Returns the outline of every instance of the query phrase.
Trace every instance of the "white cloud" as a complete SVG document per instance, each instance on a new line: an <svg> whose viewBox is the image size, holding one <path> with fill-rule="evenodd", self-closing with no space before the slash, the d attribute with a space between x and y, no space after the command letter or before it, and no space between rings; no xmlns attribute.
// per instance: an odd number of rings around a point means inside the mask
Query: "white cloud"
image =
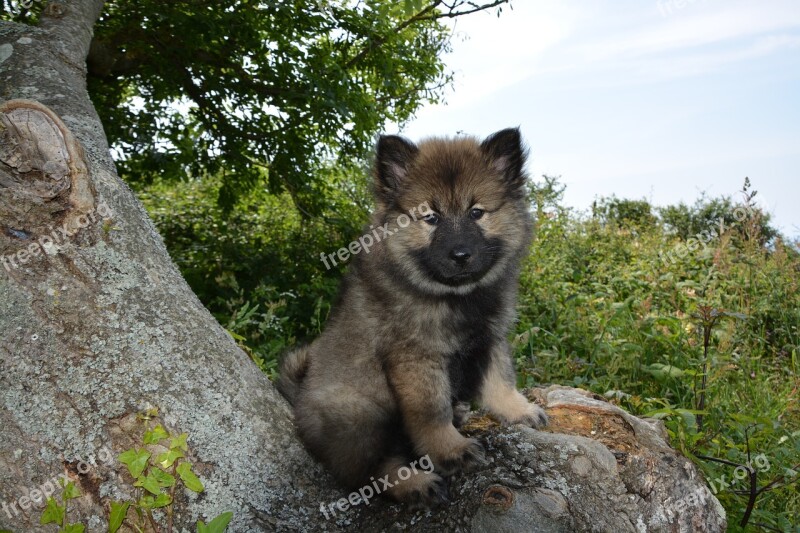
<svg viewBox="0 0 800 533"><path fill-rule="evenodd" d="M637 27L620 28L600 22L600 27L613 27L614 35L599 35L597 30L591 36L572 43L572 50L565 51L573 70L624 70L635 75L629 80L638 82L702 74L709 69L770 54L781 48L795 48L800 42L800 37L788 33L800 28L800 10L795 2L776 1L766 2L723 2L719 0L698 0L686 4L682 9L674 9L667 18L639 16ZM661 0L660 5L669 5L671 0Z"/></svg>
<svg viewBox="0 0 800 533"><path fill-rule="evenodd" d="M547 51L570 36L577 21L582 15L582 11L553 0L538 2L527 0L514 2L511 9L506 8L500 18L488 12L462 18L454 23L453 53L444 58L448 66L455 74L455 88L446 96L450 107L463 107L503 88L528 78L534 73Z"/></svg>

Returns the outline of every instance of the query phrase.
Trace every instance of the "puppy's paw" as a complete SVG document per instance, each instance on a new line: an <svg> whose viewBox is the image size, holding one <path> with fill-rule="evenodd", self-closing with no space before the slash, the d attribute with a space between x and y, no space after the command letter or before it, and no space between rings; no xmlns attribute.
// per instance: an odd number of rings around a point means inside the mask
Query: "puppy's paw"
<svg viewBox="0 0 800 533"><path fill-rule="evenodd" d="M474 468L485 464L486 460L483 447L476 439L470 438L463 438L461 444L455 448L445 457L440 460L440 468L444 475L449 475L459 471L468 471Z"/></svg>
<svg viewBox="0 0 800 533"><path fill-rule="evenodd" d="M498 395L485 405L491 414L496 416L502 423L507 425L516 424L521 424L536 428L542 427L548 424L548 420L547 415L543 409L537 405L532 403L518 391L512 389Z"/></svg>
<svg viewBox="0 0 800 533"><path fill-rule="evenodd" d="M521 424L536 428L545 427L548 423L548 419L547 415L543 409L537 405L530 403L529 402L524 412L518 418L508 421L512 424Z"/></svg>
<svg viewBox="0 0 800 533"><path fill-rule="evenodd" d="M410 486L406 487L402 495L401 499L406 502L411 510L429 509L449 502L449 494L446 481L440 476L432 472L423 474L417 475Z"/></svg>

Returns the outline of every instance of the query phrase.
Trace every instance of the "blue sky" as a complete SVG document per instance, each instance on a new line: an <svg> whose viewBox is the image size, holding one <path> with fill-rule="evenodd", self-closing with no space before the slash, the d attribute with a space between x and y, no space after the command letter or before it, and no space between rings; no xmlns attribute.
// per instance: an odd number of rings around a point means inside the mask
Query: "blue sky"
<svg viewBox="0 0 800 533"><path fill-rule="evenodd" d="M586 210L597 196L645 198L657 205L694 201L704 191L711 195L735 195L749 175L763 207L773 214L775 225L789 236L800 237L800 17L800 0L514 0L499 18L494 14L478 14L456 21L452 53L444 58L456 76L454 87L446 92L446 105L425 106L402 132L413 139L462 132L483 136L508 126L520 126L531 150L530 175L557 174L567 186L566 204Z"/></svg>

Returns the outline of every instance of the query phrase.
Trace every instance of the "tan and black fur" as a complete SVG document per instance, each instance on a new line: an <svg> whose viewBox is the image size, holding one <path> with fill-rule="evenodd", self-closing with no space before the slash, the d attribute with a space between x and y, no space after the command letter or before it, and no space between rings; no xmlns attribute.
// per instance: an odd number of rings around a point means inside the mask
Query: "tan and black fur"
<svg viewBox="0 0 800 533"><path fill-rule="evenodd" d="M542 409L530 403L517 391L507 335L513 322L520 260L526 253L531 237L531 221L526 201L524 165L525 154L517 128L499 131L482 142L467 137L428 140L416 145L398 135L379 138L375 167L376 209L371 223L375 229L388 223L393 233L354 258L325 331L311 344L288 354L283 361L278 388L294 406L295 420L302 442L350 489L387 475L396 483L387 493L399 500L429 504L447 498L442 476L483 461L482 445L458 432L465 402L475 401L504 422L538 426L547 423ZM433 473L419 473L400 483L396 469L427 453L435 466ZM398 227L398 217L416 210L416 218L405 228ZM431 212L418 213L421 205L429 206Z"/></svg>

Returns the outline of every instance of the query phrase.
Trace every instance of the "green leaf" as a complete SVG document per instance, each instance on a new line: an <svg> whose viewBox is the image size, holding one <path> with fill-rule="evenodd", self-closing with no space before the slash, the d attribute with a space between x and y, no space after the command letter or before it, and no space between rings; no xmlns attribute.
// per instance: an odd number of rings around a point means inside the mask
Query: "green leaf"
<svg viewBox="0 0 800 533"><path fill-rule="evenodd" d="M653 410L645 413L641 415L644 419L645 418L663 419L675 413L674 409L670 407Z"/></svg>
<svg viewBox="0 0 800 533"><path fill-rule="evenodd" d="M197 476L193 472L190 464L186 462L182 462L177 468L176 470L186 487L191 490L198 493L203 491L204 487Z"/></svg>
<svg viewBox="0 0 800 533"><path fill-rule="evenodd" d="M648 366L642 367L642 370L652 375L659 380L664 380L668 377L675 378L679 378L684 375L684 370L672 365L666 365L658 363L654 363Z"/></svg>
<svg viewBox="0 0 800 533"><path fill-rule="evenodd" d="M234 340L239 341L245 341L248 339L247 338L234 332L230 330L227 329L225 330Z"/></svg>
<svg viewBox="0 0 800 533"><path fill-rule="evenodd" d="M145 432L143 441L145 445L150 444L157 444L160 440L164 439L169 438L169 434L160 423L151 430Z"/></svg>
<svg viewBox="0 0 800 533"><path fill-rule="evenodd" d="M173 449L175 450L170 450L159 455L156 460L163 468L170 468L174 463L177 459L185 457L182 451L177 449Z"/></svg>
<svg viewBox="0 0 800 533"><path fill-rule="evenodd" d="M109 520L109 533L115 533L119 529L126 518L130 502L121 502L111 501Z"/></svg>
<svg viewBox="0 0 800 533"><path fill-rule="evenodd" d="M233 513L229 511L227 512L223 512L206 525L203 521L197 521L197 533L223 533L227 528L228 523L232 520Z"/></svg>
<svg viewBox="0 0 800 533"><path fill-rule="evenodd" d="M131 449L122 453L119 457L120 462L127 465L129 471L132 477L139 478L147 466L147 462L151 455L150 452L144 449L134 450L136 449Z"/></svg>
<svg viewBox="0 0 800 533"><path fill-rule="evenodd" d="M169 494L161 493L156 496L146 495L141 498L138 503L140 507L149 509L165 507L171 504L172 500Z"/></svg>
<svg viewBox="0 0 800 533"><path fill-rule="evenodd" d="M52 523L60 525L63 524L66 508L66 507L58 504L54 498L50 497L47 500L46 506L39 523L43 525Z"/></svg>
<svg viewBox="0 0 800 533"><path fill-rule="evenodd" d="M77 498L81 496L80 490L77 488L73 482L68 482L64 488L63 495L64 500L69 500Z"/></svg>
<svg viewBox="0 0 800 533"><path fill-rule="evenodd" d="M161 488L156 479L152 475L150 472L147 476L140 476L134 483L134 487L141 487L145 489L152 494L157 495L161 493Z"/></svg>
<svg viewBox="0 0 800 533"><path fill-rule="evenodd" d="M78 523L74 524L69 524L60 529L58 533L84 533L85 529L85 525Z"/></svg>
<svg viewBox="0 0 800 533"><path fill-rule="evenodd" d="M692 410L684 409L676 409L676 411L682 418L687 428L691 429L696 431L697 427L696 418L695 414Z"/></svg>
<svg viewBox="0 0 800 533"><path fill-rule="evenodd" d="M170 449L173 450L180 449L184 451L188 451L188 446L186 441L188 436L188 433L183 433L177 437L172 437L170 444Z"/></svg>
<svg viewBox="0 0 800 533"><path fill-rule="evenodd" d="M144 488L149 492L155 495L159 495L161 493L161 489L173 486L175 483L175 477L156 467L152 467L146 476L141 476L135 481L134 486Z"/></svg>
<svg viewBox="0 0 800 533"><path fill-rule="evenodd" d="M155 478L159 485L161 487L165 488L173 486L175 483L175 477L161 469L156 467L151 469L150 474Z"/></svg>

